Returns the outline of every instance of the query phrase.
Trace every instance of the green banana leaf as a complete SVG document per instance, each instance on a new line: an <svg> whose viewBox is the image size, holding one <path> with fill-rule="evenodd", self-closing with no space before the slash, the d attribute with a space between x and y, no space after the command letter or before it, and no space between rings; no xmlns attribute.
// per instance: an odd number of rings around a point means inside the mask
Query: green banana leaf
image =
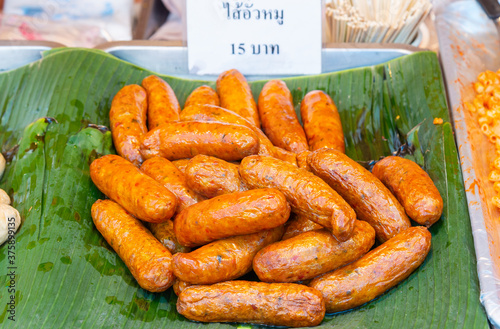
<svg viewBox="0 0 500 329"><path fill-rule="evenodd" d="M260 326L233 324L202 324L189 321L176 312L176 297L172 291L155 294L141 290L123 263L95 229L90 216L90 207L95 200L103 197L89 179L89 163L101 154L114 153L110 133L94 125L109 125L108 113L113 96L123 85L137 83L152 73L96 50L70 48L47 52L42 60L18 69L0 74L0 144L8 159L7 169L0 183L0 187L7 190L24 221L14 240L0 247L0 328L247 328ZM432 227L432 249L424 263L409 278L377 299L351 311L326 316L320 328L488 328L487 318L480 303L475 255L463 182L438 59L433 52L419 52L376 66L320 75L284 79L291 90L298 114L300 101L309 90L320 89L331 95L338 107L342 119L348 156L361 161L375 160L409 145L412 151L406 155L425 167L445 200L443 218ZM199 85L215 83L163 77L173 88L182 105L190 92ZM256 98L265 81L250 83ZM432 121L434 117L443 118L444 124L435 126Z"/></svg>

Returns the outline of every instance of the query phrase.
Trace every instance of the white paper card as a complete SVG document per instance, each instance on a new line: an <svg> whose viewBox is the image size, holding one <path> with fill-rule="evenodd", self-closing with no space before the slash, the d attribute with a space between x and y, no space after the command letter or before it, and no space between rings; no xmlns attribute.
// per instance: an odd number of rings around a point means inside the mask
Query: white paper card
<svg viewBox="0 0 500 329"><path fill-rule="evenodd" d="M203 0L187 0L187 22L188 66L191 74L219 74L226 70L234 68L245 74L263 74L267 75L284 74L317 74L321 72L322 23L322 0L241 0L237 1Z"/></svg>

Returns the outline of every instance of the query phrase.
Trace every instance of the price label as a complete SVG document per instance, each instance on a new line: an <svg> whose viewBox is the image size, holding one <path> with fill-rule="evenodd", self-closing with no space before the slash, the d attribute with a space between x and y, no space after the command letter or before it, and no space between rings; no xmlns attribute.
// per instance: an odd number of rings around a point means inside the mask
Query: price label
<svg viewBox="0 0 500 329"><path fill-rule="evenodd" d="M236 1L204 0L187 0L186 6L187 22L188 61L190 74L213 74L217 75L226 70L234 68L245 74L285 75L292 74L317 74L321 72L322 23L322 0L244 0Z"/></svg>

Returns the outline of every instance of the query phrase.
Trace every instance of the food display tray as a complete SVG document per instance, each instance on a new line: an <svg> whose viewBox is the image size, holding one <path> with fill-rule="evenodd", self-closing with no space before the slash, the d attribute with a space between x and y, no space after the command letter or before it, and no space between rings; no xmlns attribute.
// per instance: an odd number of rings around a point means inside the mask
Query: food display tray
<svg viewBox="0 0 500 329"><path fill-rule="evenodd" d="M210 75L195 75L189 73L188 64L187 47L178 42L158 41L124 41L122 42L110 42L99 45L96 48L104 51L118 58L141 67L158 73L187 79L204 80L216 80L218 76ZM322 50L322 73L332 72L383 63L401 56L425 50L417 47L399 44L370 44L340 43L338 44L327 44ZM248 81L274 78L283 78L287 76L246 75Z"/></svg>
<svg viewBox="0 0 500 329"><path fill-rule="evenodd" d="M495 195L492 185L488 180L489 167L495 156L495 148L482 133L476 119L468 110L465 102L471 102L474 98L473 82L475 82L479 73L488 70L497 71L500 67L500 36L494 22L487 17L478 2L472 1L439 1L434 4L436 16L436 29L439 39L441 60L448 90L449 100L464 179L477 260L477 267L481 293L480 297L491 323L496 327L500 326L500 212L491 204L491 197Z"/></svg>
<svg viewBox="0 0 500 329"><path fill-rule="evenodd" d="M46 41L14 41L0 40L0 72L6 71L20 67L38 60L42 58L42 52L55 48L65 47L64 45L59 43Z"/></svg>

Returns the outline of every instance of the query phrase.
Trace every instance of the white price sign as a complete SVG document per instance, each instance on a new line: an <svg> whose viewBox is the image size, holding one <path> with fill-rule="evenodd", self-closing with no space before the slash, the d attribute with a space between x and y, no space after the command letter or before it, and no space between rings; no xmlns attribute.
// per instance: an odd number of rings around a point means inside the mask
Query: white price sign
<svg viewBox="0 0 500 329"><path fill-rule="evenodd" d="M191 74L213 74L217 75L226 70L234 68L245 74L317 74L321 72L322 23L322 0L242 0L236 1L204 0L187 0L187 25L188 63Z"/></svg>

